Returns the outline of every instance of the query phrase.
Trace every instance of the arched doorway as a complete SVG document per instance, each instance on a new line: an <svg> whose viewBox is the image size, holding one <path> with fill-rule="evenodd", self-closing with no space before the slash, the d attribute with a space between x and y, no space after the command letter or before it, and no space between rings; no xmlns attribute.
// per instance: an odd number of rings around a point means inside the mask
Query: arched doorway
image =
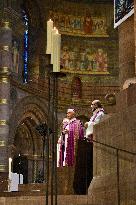
<svg viewBox="0 0 136 205"><path fill-rule="evenodd" d="M35 152L34 140L33 133L30 126L29 125L29 118L26 118L24 121L19 124L16 130L16 131L14 139L14 147L15 149L13 155L13 172L15 173L22 174L23 176L23 183L28 183L28 181L32 182L33 180L33 173L30 174L29 164L28 162L30 158L30 155L32 159L32 157ZM28 180L29 176L31 179ZM33 167L32 165L31 167Z"/></svg>
<svg viewBox="0 0 136 205"><path fill-rule="evenodd" d="M39 171L43 169L43 143L42 138L36 130L37 125L47 121L46 111L47 107L45 106L45 102L43 103L41 98L40 103L37 99L29 97L27 97L21 101L14 112L12 118L11 126L12 128L10 133L11 133L10 143L13 148L11 151L10 155L13 159L13 171L19 173L20 171L20 167L18 166L21 159L21 165L19 166L24 166L21 168L21 172L24 176L24 183L33 183L37 181L37 178Z"/></svg>

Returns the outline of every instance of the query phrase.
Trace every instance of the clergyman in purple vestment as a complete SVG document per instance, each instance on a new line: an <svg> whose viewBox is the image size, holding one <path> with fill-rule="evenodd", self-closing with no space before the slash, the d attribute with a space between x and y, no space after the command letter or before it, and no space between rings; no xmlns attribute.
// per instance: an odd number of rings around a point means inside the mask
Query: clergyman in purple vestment
<svg viewBox="0 0 136 205"><path fill-rule="evenodd" d="M64 118L63 122L63 126L61 135L58 141L58 145L57 164L58 167L67 166L73 166L75 162L75 151L76 143L78 139L83 139L84 137L84 133L82 124L79 120L75 118L75 113L74 109L68 109L67 112L67 118Z"/></svg>

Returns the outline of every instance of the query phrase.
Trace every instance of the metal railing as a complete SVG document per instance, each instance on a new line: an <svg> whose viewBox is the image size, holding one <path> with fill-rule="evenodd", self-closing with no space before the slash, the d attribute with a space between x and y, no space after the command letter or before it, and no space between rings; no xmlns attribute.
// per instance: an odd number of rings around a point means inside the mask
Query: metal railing
<svg viewBox="0 0 136 205"><path fill-rule="evenodd" d="M120 197L121 192L120 189L120 176L119 169L120 171L119 162L119 152L124 152L131 155L135 156L136 154L136 153L123 149L115 147L111 145L106 144L96 140L92 140L93 142L94 143L99 144L112 149L116 150L117 162L117 198L118 204L116 205L120 205L121 204Z"/></svg>

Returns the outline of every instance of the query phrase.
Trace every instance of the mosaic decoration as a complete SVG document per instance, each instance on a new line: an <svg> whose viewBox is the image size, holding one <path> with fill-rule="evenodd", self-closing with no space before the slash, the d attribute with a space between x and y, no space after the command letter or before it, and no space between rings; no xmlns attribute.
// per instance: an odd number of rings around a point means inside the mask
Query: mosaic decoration
<svg viewBox="0 0 136 205"><path fill-rule="evenodd" d="M49 18L51 18L54 22L54 26L58 28L61 33L62 34L79 36L90 37L108 37L107 33L107 29L106 20L104 17L92 17L89 11L86 12L85 16L80 16L68 15L57 12L50 11L49 14Z"/></svg>
<svg viewBox="0 0 136 205"><path fill-rule="evenodd" d="M134 13L134 0L114 0L114 28L115 28L121 24L123 22Z"/></svg>
<svg viewBox="0 0 136 205"><path fill-rule="evenodd" d="M99 46L100 47L96 47L94 41L93 45L94 44L92 48L92 46L88 44L88 48L84 43L84 46L80 45L77 44L76 47L73 45L64 45L62 46L61 55L61 71L66 72L84 74L109 74L108 67L108 60L107 49Z"/></svg>

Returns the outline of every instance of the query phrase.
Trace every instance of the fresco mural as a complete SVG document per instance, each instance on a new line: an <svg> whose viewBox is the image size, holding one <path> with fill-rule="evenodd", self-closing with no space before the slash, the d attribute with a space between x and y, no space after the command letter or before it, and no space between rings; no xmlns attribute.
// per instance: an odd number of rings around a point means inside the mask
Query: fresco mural
<svg viewBox="0 0 136 205"><path fill-rule="evenodd" d="M116 28L118 26L130 16L134 13L134 0L114 0L114 28Z"/></svg>
<svg viewBox="0 0 136 205"><path fill-rule="evenodd" d="M74 35L78 36L91 37L108 37L107 31L106 20L104 17L96 17L92 16L90 11L86 11L86 12L85 16L80 16L68 15L57 12L50 11L49 14L49 18L51 18L54 22L54 26L58 28L61 34Z"/></svg>
<svg viewBox="0 0 136 205"><path fill-rule="evenodd" d="M94 47L93 49L92 47L88 48L82 48L79 46L80 47L67 46L63 45L65 46L62 46L61 55L61 63L62 69L60 69L64 72L67 72L85 74L109 74L108 69L108 58L106 49L100 47L96 48Z"/></svg>

